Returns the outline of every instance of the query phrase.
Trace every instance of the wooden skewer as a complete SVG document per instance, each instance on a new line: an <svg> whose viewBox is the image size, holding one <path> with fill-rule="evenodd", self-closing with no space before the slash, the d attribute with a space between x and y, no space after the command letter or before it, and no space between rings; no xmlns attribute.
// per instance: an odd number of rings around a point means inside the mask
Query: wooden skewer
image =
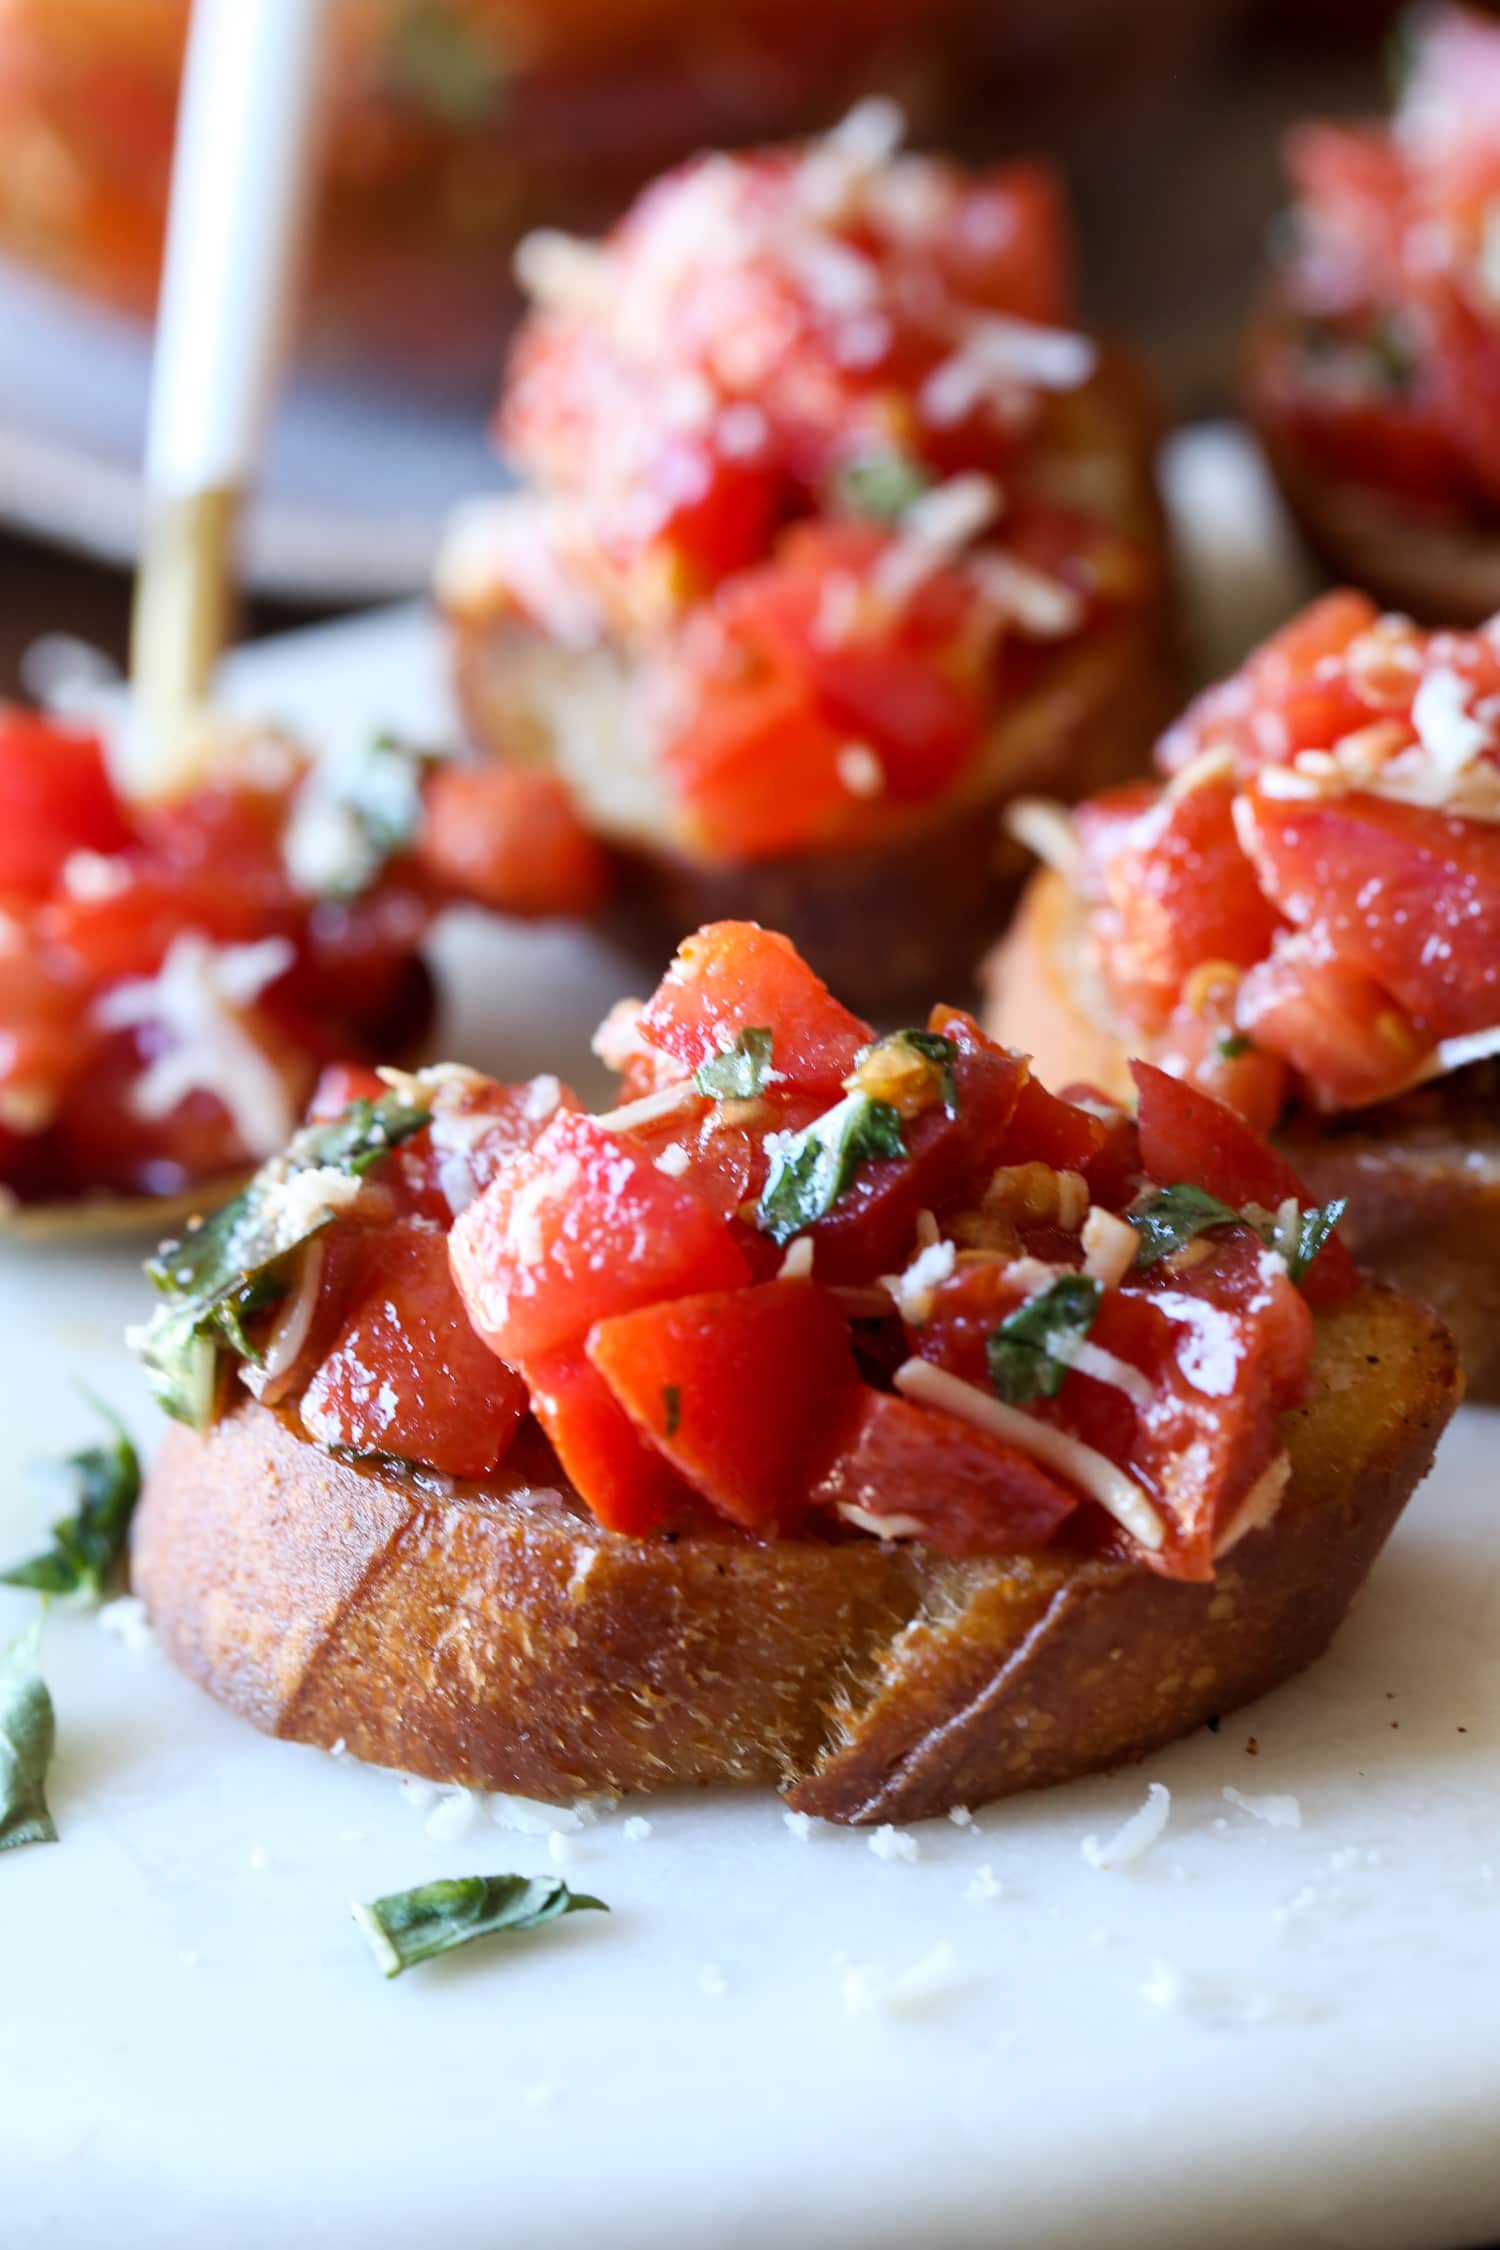
<svg viewBox="0 0 1500 2250"><path fill-rule="evenodd" d="M133 720L121 744L121 786L139 798L166 796L190 782L202 752L203 729L195 723L208 701L216 665L231 631L235 583L234 550L241 500L256 466L280 371L317 147L328 0L195 0L182 84L146 450L146 506L132 628Z"/></svg>

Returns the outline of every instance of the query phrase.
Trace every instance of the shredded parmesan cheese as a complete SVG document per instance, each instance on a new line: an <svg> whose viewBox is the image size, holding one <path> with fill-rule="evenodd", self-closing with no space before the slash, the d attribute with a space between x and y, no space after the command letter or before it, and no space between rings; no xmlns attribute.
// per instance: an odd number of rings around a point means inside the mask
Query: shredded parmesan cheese
<svg viewBox="0 0 1500 2250"><path fill-rule="evenodd" d="M1095 1835L1086 1835L1081 1844L1082 1855L1091 1867L1106 1872L1140 1859L1158 1840L1167 1826L1171 1809L1171 1793L1164 1784L1153 1782L1148 1785L1145 1801L1110 1838L1103 1842Z"/></svg>
<svg viewBox="0 0 1500 2250"><path fill-rule="evenodd" d="M153 1119L167 1116L194 1092L208 1092L222 1103L247 1154L259 1159L271 1156L289 1140L296 1125L295 1109L281 1071L246 1026L244 1014L261 993L290 967L296 955L289 940L278 935L249 945L217 947L195 931L179 933L155 977L125 981L105 991L95 1004L94 1019L104 1029L152 1029L164 1034L165 1044L130 1087L130 1104L138 1116Z"/></svg>
<svg viewBox="0 0 1500 2250"><path fill-rule="evenodd" d="M593 1122L605 1130L627 1132L686 1112L703 1100L693 1081L688 1079L659 1089L609 1111L595 1115Z"/></svg>
<svg viewBox="0 0 1500 2250"><path fill-rule="evenodd" d="M962 552L999 513L1002 503L1001 491L992 479L977 472L966 472L922 494L904 513L898 534L876 562L869 581L879 600L893 607L906 603L928 577Z"/></svg>
<svg viewBox="0 0 1500 2250"><path fill-rule="evenodd" d="M1045 1345L1050 1356L1061 1360L1075 1371L1119 1390L1138 1408L1143 1410L1149 1407L1154 1395L1150 1382L1138 1368L1087 1338L1068 1331L1049 1332Z"/></svg>
<svg viewBox="0 0 1500 2250"><path fill-rule="evenodd" d="M1215 1561L1227 1554L1248 1534L1267 1525L1277 1512L1293 1471L1290 1457L1283 1449L1252 1486L1219 1536L1214 1549Z"/></svg>
<svg viewBox="0 0 1500 2250"><path fill-rule="evenodd" d="M1496 745L1493 733L1469 709L1474 684L1449 667L1438 666L1425 675L1415 694L1411 716L1423 749L1443 773L1456 775Z"/></svg>
<svg viewBox="0 0 1500 2250"><path fill-rule="evenodd" d="M796 1238L787 1248L778 1271L778 1278L784 1280L811 1278L814 1265L815 1246L810 1236L804 1235Z"/></svg>
<svg viewBox="0 0 1500 2250"><path fill-rule="evenodd" d="M1024 632L1037 639L1063 638L1079 630L1084 614L1083 600L1072 588L1000 551L988 551L972 559L969 572L988 601Z"/></svg>
<svg viewBox="0 0 1500 2250"><path fill-rule="evenodd" d="M1233 1786L1225 1786L1222 1791L1223 1798L1246 1812L1253 1818L1271 1826L1298 1829L1302 1824L1301 1806L1297 1796L1290 1794L1246 1795Z"/></svg>
<svg viewBox="0 0 1500 2250"><path fill-rule="evenodd" d="M1078 887L1080 855L1070 816L1064 807L1052 800L1024 797L1013 800L1005 813L1005 826L1009 834L1044 864L1051 868L1073 887Z"/></svg>
<svg viewBox="0 0 1500 2250"><path fill-rule="evenodd" d="M1162 1546L1166 1534L1162 1519L1143 1488L1105 1456L1069 1434L1037 1420L945 1370L920 1359L907 1360L895 1373L894 1384L903 1394L950 1412L1031 1454L1074 1482L1118 1521L1142 1545L1155 1552Z"/></svg>

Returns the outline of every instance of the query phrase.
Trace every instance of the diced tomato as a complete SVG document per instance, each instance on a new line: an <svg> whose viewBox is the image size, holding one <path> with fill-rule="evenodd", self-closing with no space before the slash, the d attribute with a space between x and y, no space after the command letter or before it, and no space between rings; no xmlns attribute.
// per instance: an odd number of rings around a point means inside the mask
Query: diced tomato
<svg viewBox="0 0 1500 2250"><path fill-rule="evenodd" d="M434 1122L402 1144L383 1175L403 1209L446 1227L475 1201L516 1154L532 1147L559 1111L576 1112L581 1106L574 1092L550 1076L510 1086L474 1074L471 1082L451 1081L440 1090Z"/></svg>
<svg viewBox="0 0 1500 2250"><path fill-rule="evenodd" d="M1399 295L1405 282L1406 237L1412 214L1407 169L1389 134L1382 127L1316 122L1296 127L1285 143L1285 161L1294 191L1311 212L1317 231L1317 270L1307 278L1320 294L1308 307L1333 316Z"/></svg>
<svg viewBox="0 0 1500 2250"><path fill-rule="evenodd" d="M1409 1082L1428 1045L1382 987L1360 969L1325 957L1321 943L1298 935L1279 944L1268 959L1249 972L1239 990L1237 1012L1246 1032L1300 1072L1314 1105L1325 1108L1354 1107L1381 1100ZM1279 1100L1269 1119L1254 1118L1241 1098L1230 1103L1254 1123L1269 1125L1279 1113Z"/></svg>
<svg viewBox="0 0 1500 2250"><path fill-rule="evenodd" d="M79 849L105 854L125 849L132 835L108 776L101 739L20 709L0 707L0 896L9 893L41 898L58 881L66 860Z"/></svg>
<svg viewBox="0 0 1500 2250"><path fill-rule="evenodd" d="M873 1038L872 1028L839 1004L786 938L752 923L723 922L707 926L685 941L638 1022L643 1039L676 1059L686 1076L733 1044L744 1030L769 1027L773 1041L772 1066L786 1084L836 1100L861 1048Z"/></svg>
<svg viewBox="0 0 1500 2250"><path fill-rule="evenodd" d="M248 943L276 932L276 923L290 920L285 911L273 920L263 899L204 869L194 874L123 862L126 880L95 895L58 894L39 911L38 926L46 941L67 952L86 976L98 984L151 975L161 966L176 937L193 930L216 944Z"/></svg>
<svg viewBox="0 0 1500 2250"><path fill-rule="evenodd" d="M1314 937L1328 954L1377 980L1435 1039L1486 1028L1500 1020L1500 828L1361 794L1316 798L1276 798L1258 790L1248 792L1242 830L1262 885L1287 918Z"/></svg>
<svg viewBox="0 0 1500 2250"><path fill-rule="evenodd" d="M644 1152L581 1114L560 1112L532 1147L507 1164L455 1224L450 1239L454 1273L474 1327L497 1355L523 1368L580 1342L596 1320L668 1298L741 1285L750 1277L745 1261L720 1222L695 1196L655 1168Z"/></svg>
<svg viewBox="0 0 1500 2250"><path fill-rule="evenodd" d="M1155 754L1160 771L1174 773L1213 743L1232 749L1241 772L1252 772L1265 762L1285 761L1304 748L1327 749L1370 716L1352 685L1335 660L1378 621L1379 611L1367 596L1340 588L1316 600L1258 648L1240 672L1206 690L1163 737Z"/></svg>
<svg viewBox="0 0 1500 2250"><path fill-rule="evenodd" d="M584 916L598 908L607 884L605 853L582 824L566 784L557 775L493 762L479 765L440 766L425 786L418 857L441 888L498 912L525 917Z"/></svg>
<svg viewBox="0 0 1500 2250"><path fill-rule="evenodd" d="M325 1122L338 1118L358 1100L377 1101L389 1090L375 1069L362 1064L335 1063L325 1066L319 1075L307 1111L309 1122Z"/></svg>
<svg viewBox="0 0 1500 2250"><path fill-rule="evenodd" d="M1062 183L1053 167L1038 161L1021 161L990 170L968 187L935 248L938 261L957 293L991 309L1047 326L1062 326L1073 318L1072 251Z"/></svg>
<svg viewBox="0 0 1500 2250"><path fill-rule="evenodd" d="M940 1212L960 1201L979 1201L1029 1069L1026 1059L990 1040L964 1011L938 1007L930 1013L929 1029L953 1040L957 1107L951 1115L943 1105L929 1108L903 1127L908 1156L865 1163L831 1212L809 1230L815 1244L816 1270L820 1281L851 1284L867 1282L901 1264L911 1245L920 1211Z"/></svg>
<svg viewBox="0 0 1500 2250"><path fill-rule="evenodd" d="M1265 899L1236 833L1233 813L1234 783L1227 779L1205 781L1178 794L1162 793L1132 822L1114 832L1103 874L1110 926L1100 957L1112 993L1135 1022L1159 1028L1175 1006L1188 975L1202 964L1225 962L1243 968L1264 956L1278 923L1276 908Z"/></svg>
<svg viewBox="0 0 1500 2250"><path fill-rule="evenodd" d="M806 1505L808 1468L855 1377L846 1324L827 1296L807 1280L775 1280L755 1287L677 1299L601 1321L589 1332L587 1354L645 1438L724 1516L751 1532L795 1529Z"/></svg>
<svg viewBox="0 0 1500 2250"><path fill-rule="evenodd" d="M1082 1440L1139 1481L1163 1518L1166 1538L1157 1551L1126 1540L1130 1556L1167 1575L1196 1579L1211 1577L1214 1544L1242 1498L1268 1466L1279 1443L1275 1414L1300 1398L1311 1351L1310 1313L1302 1294L1285 1277L1266 1271L1261 1243L1249 1234L1214 1237L1213 1257L1180 1275L1157 1269L1101 1297L1089 1340L1146 1378L1150 1400L1140 1405L1115 1384L1078 1369L1068 1372L1056 1397L1034 1399L1027 1411ZM994 1329L1028 1294L1010 1268L988 1264L963 1269L934 1292L932 1314L912 1339L920 1354L982 1388L987 1386L986 1344Z"/></svg>
<svg viewBox="0 0 1500 2250"><path fill-rule="evenodd" d="M1161 1186L1192 1181L1237 1210L1252 1202L1273 1211L1290 1196L1305 1208L1313 1200L1294 1168L1232 1111L1199 1088L1192 1087L1141 1060L1130 1064L1137 1088L1141 1159L1146 1175ZM1302 1288L1316 1306L1337 1302L1357 1285L1353 1263L1346 1247L1335 1233L1308 1269Z"/></svg>
<svg viewBox="0 0 1500 2250"><path fill-rule="evenodd" d="M305 1391L300 1410L305 1427L318 1442L410 1460L462 1478L491 1472L506 1452L527 1409L526 1385L487 1350L470 1325L451 1277L444 1234L418 1221L398 1222L376 1239L342 1331Z"/></svg>
<svg viewBox="0 0 1500 2250"><path fill-rule="evenodd" d="M917 1537L934 1552L960 1558L1020 1553L1047 1545L1077 1505L1077 1497L1030 1456L967 1423L904 1398L861 1386L846 1412L835 1453L810 1493L811 1505L877 1535Z"/></svg>
<svg viewBox="0 0 1500 2250"><path fill-rule="evenodd" d="M809 681L786 666L757 666L742 677L705 679L690 690L692 718L662 751L661 765L679 793L692 848L706 858L736 861L768 857L806 847L809 842L838 829L854 806L840 767L849 732L820 710Z"/></svg>
<svg viewBox="0 0 1500 2250"><path fill-rule="evenodd" d="M1021 1082L1005 1133L996 1153L996 1163L1042 1162L1055 1170L1071 1169L1086 1173L1102 1154L1108 1137L1105 1123L1095 1114L1049 1092L1033 1074Z"/></svg>
<svg viewBox="0 0 1500 2250"><path fill-rule="evenodd" d="M1288 1091L1288 1064L1283 1051L1256 1042L1256 1013L1244 996L1264 972L1265 964L1259 964L1244 975L1224 964L1221 972L1209 964L1201 977L1190 978L1187 989L1192 994L1173 1011L1161 1035L1156 1060L1173 1076L1189 1079L1237 1113L1258 1132L1271 1133L1285 1110Z"/></svg>
<svg viewBox="0 0 1500 2250"><path fill-rule="evenodd" d="M684 1494L666 1459L645 1443L604 1380L578 1346L535 1358L529 1364L527 1385L533 1411L552 1444L562 1468L601 1525L621 1534L644 1535L664 1527Z"/></svg>

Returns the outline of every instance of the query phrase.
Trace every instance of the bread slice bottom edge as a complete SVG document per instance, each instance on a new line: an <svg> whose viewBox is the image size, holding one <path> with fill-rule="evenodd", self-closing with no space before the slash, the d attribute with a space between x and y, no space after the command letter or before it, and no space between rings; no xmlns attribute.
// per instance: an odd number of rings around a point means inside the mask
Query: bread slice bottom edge
<svg viewBox="0 0 1500 2250"><path fill-rule="evenodd" d="M1057 1553L960 1563L875 1540L787 1540L759 1546L727 1533L645 1541L603 1532L570 1493L521 1473L451 1490L395 1467L332 1458L310 1444L287 1416L244 1400L203 1435L172 1429L149 1476L135 1527L133 1577L163 1648L195 1681L264 1730L446 1782L543 1798L705 1784L781 1784L792 1806L840 1822L912 1820L1132 1761L1278 1684L1323 1651L1432 1455L1461 1390L1451 1339L1433 1317L1397 1295L1370 1289L1320 1320L1311 1396L1285 1423L1294 1473L1276 1519L1239 1542L1207 1586L1165 1581L1133 1564Z"/></svg>

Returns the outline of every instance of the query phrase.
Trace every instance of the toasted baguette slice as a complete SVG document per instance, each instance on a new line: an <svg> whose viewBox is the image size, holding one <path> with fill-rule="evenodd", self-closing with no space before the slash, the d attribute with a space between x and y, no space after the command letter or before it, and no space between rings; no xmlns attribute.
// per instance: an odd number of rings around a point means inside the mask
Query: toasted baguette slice
<svg viewBox="0 0 1500 2250"><path fill-rule="evenodd" d="M497 755L552 765L569 781L589 823L614 851L617 867L616 933L657 969L685 930L717 919L751 919L784 932L847 1003L877 1014L914 995L969 985L983 939L1000 926L1025 874L1025 855L1004 835L1000 817L1012 796L1041 793L1069 803L1138 772L1180 698L1177 646L1164 585L1159 596L1052 653L1029 695L997 716L984 746L954 789L930 807L902 808L881 840L853 851L802 853L739 863L698 859L672 837L673 808L655 771L634 688L635 658L620 646L568 649L515 618L452 615L456 692L472 739ZM1155 411L1132 367L1109 358L1099 376L1069 404L1096 427L1086 468L1103 474L1099 511L1165 558L1165 530L1154 478Z"/></svg>
<svg viewBox="0 0 1500 2250"><path fill-rule="evenodd" d="M1374 1275L1435 1307L1456 1337L1472 1398L1500 1399L1500 1107L1488 1091L1487 1065L1436 1086L1337 1120L1297 1119L1274 1138L1320 1202L1343 1196L1349 1205L1341 1227L1359 1263ZM1014 924L986 965L986 1029L1034 1056L1037 1073L1051 1086L1087 1081L1116 1099L1133 1102L1127 1033L1112 1021L1087 949L1081 903L1060 874L1046 869L1033 876Z"/></svg>
<svg viewBox="0 0 1500 2250"><path fill-rule="evenodd" d="M1432 1454L1461 1390L1451 1341L1435 1318L1398 1296L1370 1289L1320 1319L1310 1401L1283 1421L1293 1474L1276 1519L1239 1541L1206 1586L1164 1580L1133 1564L1061 1553L961 1563L869 1539L750 1542L724 1531L645 1541L602 1531L543 1455L486 1485L442 1489L398 1469L331 1458L307 1442L290 1418L243 1400L204 1437L173 1428L149 1477L135 1531L134 1580L165 1650L202 1685L265 1730L445 1781L542 1797L708 1783L781 1783L793 1807L846 1823L916 1819L1133 1760L1284 1680L1323 1651Z"/></svg>

